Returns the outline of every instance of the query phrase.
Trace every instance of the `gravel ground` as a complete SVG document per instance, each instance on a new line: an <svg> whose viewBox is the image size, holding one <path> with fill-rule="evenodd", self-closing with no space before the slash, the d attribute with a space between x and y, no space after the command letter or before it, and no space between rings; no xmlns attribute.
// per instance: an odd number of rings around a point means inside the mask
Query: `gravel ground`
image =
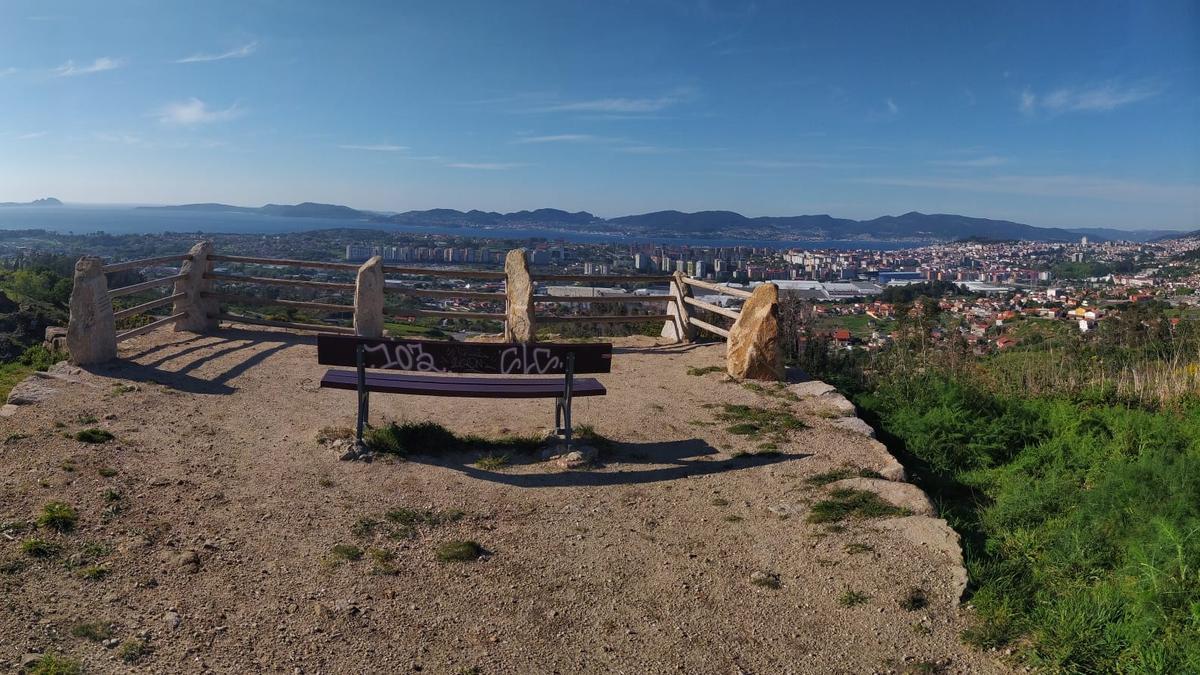
<svg viewBox="0 0 1200 675"><path fill-rule="evenodd" d="M82 662L89 672L146 672L742 673L1007 672L1006 666L958 641L969 611L958 607L946 558L871 520L848 520L841 527L808 523L809 508L826 492L805 479L839 467L881 468L888 459L874 441L837 425L824 400L744 387L716 372L693 376L687 369L722 365L723 345L660 346L651 338L619 339L605 397L577 399L574 418L612 441L594 468L572 471L522 455L499 469L478 468L479 452L343 463L315 438L322 427L353 425L354 393L319 389L313 337L232 328L210 336L158 332L124 343L121 362L40 383L54 395L0 420L0 522L15 523L0 541L0 671L17 671L30 653L56 651ZM553 422L553 402L374 396L372 420L436 420L457 433L490 436L539 434ZM725 402L789 411L809 426L772 439L732 434L717 416ZM69 502L78 512L78 525L68 534L31 526L47 501ZM440 562L435 550L451 540L477 540L485 554L472 562ZM36 536L61 548L48 558L30 558L20 544ZM66 437L89 426L108 430L115 439L94 445ZM384 515L402 507L432 514L414 525ZM909 611L900 602L914 587L925 591L929 605ZM112 636L79 637L79 623L107 625ZM357 561L337 557L338 544L368 552Z"/></svg>

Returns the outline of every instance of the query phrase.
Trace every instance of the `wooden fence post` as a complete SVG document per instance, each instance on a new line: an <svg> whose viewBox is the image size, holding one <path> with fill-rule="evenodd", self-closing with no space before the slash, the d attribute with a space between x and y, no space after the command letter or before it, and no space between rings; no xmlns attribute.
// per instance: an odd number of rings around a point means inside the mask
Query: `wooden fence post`
<svg viewBox="0 0 1200 675"><path fill-rule="evenodd" d="M357 336L375 338L382 337L384 325L384 280L382 260L381 256L374 256L361 266L357 273L354 303L354 329Z"/></svg>
<svg viewBox="0 0 1200 675"><path fill-rule="evenodd" d="M109 297L106 277L103 271L103 261L100 257L86 256L77 260L73 280L73 288L70 300L70 312L67 333L67 344L71 362L77 365L86 365L102 363L116 358L116 333L111 298Z"/></svg>
<svg viewBox="0 0 1200 675"><path fill-rule="evenodd" d="M684 280L684 274L677 270L669 283L670 293L675 300L667 304L667 312L673 317L666 321L661 332L661 336L680 342L691 343L695 336L695 327L691 324L690 319L692 312L690 307L683 299L692 297L691 287Z"/></svg>
<svg viewBox="0 0 1200 675"><path fill-rule="evenodd" d="M773 283L764 283L755 288L740 310L739 317L730 329L727 344L727 371L730 376L740 379L783 380L785 372L783 362L778 303L778 286Z"/></svg>
<svg viewBox="0 0 1200 675"><path fill-rule="evenodd" d="M529 269L527 249L521 248L508 251L505 261L506 285L506 316L504 338L506 342L530 343L534 341L535 335L533 292L534 286Z"/></svg>
<svg viewBox="0 0 1200 675"><path fill-rule="evenodd" d="M185 331L199 333L207 332L219 329L219 301L206 296L211 290L212 282L204 276L211 273L213 264L209 257L212 253L213 247L211 242L202 241L195 244L189 251L189 258L183 261L179 272L188 276L175 282L173 295L185 294L183 298L176 299L171 314L186 312L186 316L176 321L174 328L176 332Z"/></svg>

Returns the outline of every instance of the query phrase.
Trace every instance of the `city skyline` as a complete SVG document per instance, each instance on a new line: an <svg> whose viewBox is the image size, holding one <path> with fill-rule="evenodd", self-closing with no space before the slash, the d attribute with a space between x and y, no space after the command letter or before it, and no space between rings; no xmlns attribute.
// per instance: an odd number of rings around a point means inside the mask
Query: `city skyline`
<svg viewBox="0 0 1200 675"><path fill-rule="evenodd" d="M1014 220L1045 227L1200 228L1200 89L1196 6L1187 2L1143 4L912 8L881 3L846 9L773 3L670 2L560 6L522 1L499 11L485 2L433 7L362 2L340 10L313 3L217 3L186 11L168 5L11 2L0 14L0 201L54 196L80 203L222 202L251 205L318 201L389 212L440 207L505 211L552 207L611 216L660 210L733 210L750 216L828 213L853 219L918 211Z"/></svg>

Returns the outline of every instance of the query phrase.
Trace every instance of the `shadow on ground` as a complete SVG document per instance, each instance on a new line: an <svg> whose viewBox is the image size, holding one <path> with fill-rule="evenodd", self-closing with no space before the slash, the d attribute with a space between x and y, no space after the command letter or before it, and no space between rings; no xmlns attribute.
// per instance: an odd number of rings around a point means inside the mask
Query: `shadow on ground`
<svg viewBox="0 0 1200 675"><path fill-rule="evenodd" d="M551 463L538 462L536 453L514 454L510 462L513 466L534 465L547 469L538 473L482 469L472 464L482 453L456 453L452 456L412 455L408 461L454 469L472 478L523 488L607 486L650 483L752 468L807 458L809 454L766 453L740 456L722 460L712 458L718 451L703 440L691 439L678 441L638 443L613 443L612 447L601 453L601 464L587 470L564 470ZM654 465L650 468L625 469L632 464Z"/></svg>
<svg viewBox="0 0 1200 675"><path fill-rule="evenodd" d="M137 382L158 384L180 392L216 395L229 395L237 389L227 383L277 353L296 345L313 344L316 339L312 336L241 329L223 329L219 334L199 335L181 333L181 340L169 340L128 355L116 361L85 368L90 372L100 376ZM235 361L224 370L210 377L195 377L191 372L210 362L243 356L239 351L265 343L273 346ZM160 357L155 356L164 350L179 348L182 344L187 346ZM190 360L183 360L190 355L196 355Z"/></svg>

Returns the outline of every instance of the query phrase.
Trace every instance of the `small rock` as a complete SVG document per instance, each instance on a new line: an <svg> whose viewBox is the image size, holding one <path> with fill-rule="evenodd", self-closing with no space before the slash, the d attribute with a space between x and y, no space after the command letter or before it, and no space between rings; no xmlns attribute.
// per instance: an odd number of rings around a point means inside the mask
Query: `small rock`
<svg viewBox="0 0 1200 675"><path fill-rule="evenodd" d="M556 461L559 466L565 469L575 469L584 467L591 464L596 458L598 453L595 447L582 445L575 445L574 449L558 456Z"/></svg>
<svg viewBox="0 0 1200 675"><path fill-rule="evenodd" d="M120 645L120 640L113 638L103 640L102 645L107 649L111 649L115 648Z"/></svg>
<svg viewBox="0 0 1200 675"><path fill-rule="evenodd" d="M198 571L201 563L200 558L197 552L193 550L189 550L181 554L178 560L178 565L186 571L193 573Z"/></svg>
<svg viewBox="0 0 1200 675"><path fill-rule="evenodd" d="M857 417L844 417L833 420L833 426L840 428L853 433L864 435L873 439L876 433L871 426L861 419Z"/></svg>
<svg viewBox="0 0 1200 675"><path fill-rule="evenodd" d="M169 611L164 615L164 621L170 630L174 630L180 626L181 618L177 612Z"/></svg>
<svg viewBox="0 0 1200 675"><path fill-rule="evenodd" d="M24 669L31 669L44 655L37 653L27 653L22 656L21 663L21 667Z"/></svg>

